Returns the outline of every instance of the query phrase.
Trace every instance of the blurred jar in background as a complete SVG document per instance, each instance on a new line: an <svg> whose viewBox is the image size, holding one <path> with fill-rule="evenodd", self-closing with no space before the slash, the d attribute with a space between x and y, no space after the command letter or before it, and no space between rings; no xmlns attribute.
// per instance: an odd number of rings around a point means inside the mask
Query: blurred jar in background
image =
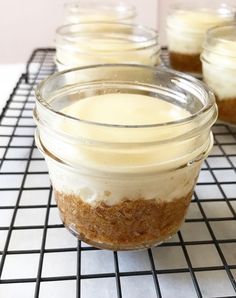
<svg viewBox="0 0 236 298"><path fill-rule="evenodd" d="M123 2L99 1L90 1L86 3L77 2L65 4L65 15L64 24L68 24L75 23L96 21L117 22L125 22L132 23L136 16L136 8Z"/></svg>
<svg viewBox="0 0 236 298"><path fill-rule="evenodd" d="M204 80L213 90L216 96L219 112L219 119L231 123L236 124L236 22L235 24L230 25L214 27L207 32L203 48L204 48L201 58L203 67L203 76Z"/></svg>
<svg viewBox="0 0 236 298"><path fill-rule="evenodd" d="M177 70L190 73L197 76L201 76L202 71L202 67L200 59L200 55L202 51L202 46L205 34L208 29L212 27L232 21L235 16L235 7L224 4L217 4L212 1L202 2L196 1L197 3L192 2L180 3L170 7L169 14L167 18L167 36L170 55L170 61L171 67Z"/></svg>
<svg viewBox="0 0 236 298"><path fill-rule="evenodd" d="M141 64L153 66L160 64L160 47L158 43L158 35L156 31L142 26L130 24L98 22L91 22L87 23L83 23L67 25L58 28L56 35L56 63L59 70L69 69L69 68L89 65L93 64L116 63Z"/></svg>

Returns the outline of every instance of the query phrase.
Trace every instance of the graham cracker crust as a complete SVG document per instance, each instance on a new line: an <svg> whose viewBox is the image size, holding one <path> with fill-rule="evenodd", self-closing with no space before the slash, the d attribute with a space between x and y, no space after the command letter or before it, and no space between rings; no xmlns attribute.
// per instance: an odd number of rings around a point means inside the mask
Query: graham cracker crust
<svg viewBox="0 0 236 298"><path fill-rule="evenodd" d="M234 124L236 124L236 97L234 98L225 98L221 100L219 100L216 96L216 100L218 107L218 111L219 115L218 117L220 120Z"/></svg>
<svg viewBox="0 0 236 298"><path fill-rule="evenodd" d="M171 67L176 70L184 72L194 73L198 74L202 74L202 65L200 59L200 53L198 54L186 54L170 51L169 53L170 63Z"/></svg>
<svg viewBox="0 0 236 298"><path fill-rule="evenodd" d="M83 201L79 196L66 194L56 191L55 194L58 207L59 208L62 220L67 228L80 239L96 247L115 250L120 250L139 249L153 246L167 239L177 232L184 219L186 212L191 200L192 193L182 198L175 199L169 202L162 200L145 200L141 198L132 201L126 198L118 204L110 206L102 202L94 206Z"/></svg>

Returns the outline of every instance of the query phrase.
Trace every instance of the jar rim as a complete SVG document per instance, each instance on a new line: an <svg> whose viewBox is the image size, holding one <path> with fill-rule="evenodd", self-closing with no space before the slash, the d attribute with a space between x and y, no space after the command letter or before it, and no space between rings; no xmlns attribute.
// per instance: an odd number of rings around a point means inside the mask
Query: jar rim
<svg viewBox="0 0 236 298"><path fill-rule="evenodd" d="M138 47L134 48L121 50L124 51L128 51L136 49L145 49L153 46L153 44L158 45L158 31L152 28L137 24L130 24L119 22L89 21L91 22L82 22L75 24L69 24L63 25L57 28L56 33L56 37L66 41L67 42L72 42L72 43L77 41L78 37L68 36L71 33L77 32L78 34L83 28L84 26L88 28L83 32L92 33L94 28L98 29L98 27L104 28L104 26L114 26L114 29L117 29L117 31L112 30L112 35L115 38L116 33L120 33L118 30L120 28L132 29L131 33L123 32L124 36L136 36L135 32L132 30L140 30L144 34L150 34L145 40L132 40L132 44L134 44ZM117 50L108 50L105 52L117 52ZM150 42L154 42L152 44L148 45L145 44ZM107 32L103 32L103 34L107 34ZM111 40L111 36L109 36L110 41ZM96 31L93 33L96 34Z"/></svg>
<svg viewBox="0 0 236 298"><path fill-rule="evenodd" d="M209 50L209 49L213 52L220 55L225 55L226 53L228 57L236 58L236 53L234 52L235 48L231 49L230 45L235 44L236 44L236 21L228 24L221 25L210 28L206 33L205 40L203 44L203 49L205 50ZM222 52L220 49L222 48L217 49L213 46L213 48L210 46L216 44L219 43L225 46L223 46L224 50L227 46L227 50ZM230 39L230 37L226 34L230 32L234 33L233 34L234 40Z"/></svg>
<svg viewBox="0 0 236 298"><path fill-rule="evenodd" d="M236 21L234 22L229 23L231 24L227 24L211 27L213 28L208 29L206 34L206 38L210 38L216 41L217 40L219 40L221 42L236 42L236 38L233 40L227 39L226 35L225 37L225 32L223 33L222 31L222 37L216 36L213 35L215 34L221 30L228 29L233 29L233 33L234 31L236 34Z"/></svg>
<svg viewBox="0 0 236 298"><path fill-rule="evenodd" d="M130 128L154 128L178 125L184 124L196 119L206 113L210 112L210 110L213 110L213 115L216 110L215 98L213 92L202 82L193 77L183 73L172 70L162 67L158 68L144 65L130 64L100 64L94 65L74 68L58 72L50 76L41 82L37 87L35 92L36 94L36 100L41 106L51 113L60 117L65 118L81 123L103 127ZM158 123L154 124L136 125L127 125L104 123L92 121L76 118L74 117L56 110L46 101L43 95L43 89L47 87L47 85L51 83L58 78L67 74L74 72L78 72L83 70L94 69L99 68L97 69L108 68L112 69L121 67L119 68L132 68L136 71L145 69L152 71L156 74L161 73L165 73L173 76L173 80L176 79L180 79L184 82L189 84L196 89L197 87L199 92L201 91L203 96L209 99L208 100L207 104L200 109L195 113L185 118L181 118L180 120ZM133 82L134 85L139 86L142 85L137 82ZM153 85L152 87L157 89L162 87L161 86L157 86ZM214 122L216 115L210 121ZM151 89L151 85L145 85L148 87ZM122 80L121 84L125 82Z"/></svg>

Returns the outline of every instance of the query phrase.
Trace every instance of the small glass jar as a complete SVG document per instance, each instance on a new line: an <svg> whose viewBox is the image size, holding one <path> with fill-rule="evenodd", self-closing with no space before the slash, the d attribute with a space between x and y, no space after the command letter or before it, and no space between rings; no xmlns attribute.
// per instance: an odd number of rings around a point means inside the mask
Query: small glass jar
<svg viewBox="0 0 236 298"><path fill-rule="evenodd" d="M204 49L201 56L203 68L203 79L207 84L215 93L219 111L219 119L229 123L236 124L236 23L231 25L214 27L207 32L204 44Z"/></svg>
<svg viewBox="0 0 236 298"><path fill-rule="evenodd" d="M65 17L64 24L68 24L84 22L100 21L109 22L118 22L133 23L136 16L136 10L134 6L127 4L123 2L119 2L115 3L110 1L106 1L102 0L103 1L91 1L84 3L77 2L65 4Z"/></svg>
<svg viewBox="0 0 236 298"><path fill-rule="evenodd" d="M217 117L217 109L213 93L202 83L191 77L165 69L136 65L100 65L74 69L55 74L40 84L36 91L36 107L34 111L34 117L37 124L36 143L46 160L57 203L63 223L78 238L96 247L117 250L141 249L159 244L177 232L183 222L192 197L194 187L203 161L211 150L213 143L211 128ZM75 117L73 113L79 108L91 115L90 119L83 116ZM139 108L131 109L134 99ZM139 105L143 100L144 108L140 109ZM130 121L129 112L135 120ZM127 72L134 75L126 77ZM98 114L99 120L94 116Z"/></svg>
<svg viewBox="0 0 236 298"><path fill-rule="evenodd" d="M208 29L215 26L232 21L235 16L236 8L225 4L217 4L212 1L210 2L200 2L199 1L192 3L181 3L171 7L167 19L167 33L168 45L170 56L170 66L174 69L192 74L192 75L201 77L202 71L202 67L200 57L205 34Z"/></svg>
<svg viewBox="0 0 236 298"><path fill-rule="evenodd" d="M119 63L142 64L150 65L152 66L160 64L160 47L158 44L158 36L156 31L151 29L136 25L117 23L92 22L90 23L83 23L59 27L56 33L56 63L59 70L69 69L69 68L96 64L111 63Z"/></svg>

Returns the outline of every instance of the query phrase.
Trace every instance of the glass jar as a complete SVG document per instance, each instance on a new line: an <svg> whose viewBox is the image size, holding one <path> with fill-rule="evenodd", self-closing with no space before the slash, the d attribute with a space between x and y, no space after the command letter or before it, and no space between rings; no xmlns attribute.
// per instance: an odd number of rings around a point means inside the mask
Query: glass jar
<svg viewBox="0 0 236 298"><path fill-rule="evenodd" d="M63 223L78 238L94 246L107 249L120 250L139 249L156 245L169 238L180 229L192 197L194 187L203 161L211 150L213 142L211 127L217 118L217 109L213 94L203 83L183 74L164 69L146 66L117 64L118 65L100 65L74 69L55 74L40 84L36 91L36 107L34 111L34 117L37 124L36 143L46 160L57 203ZM128 71L132 76L126 77Z"/></svg>
<svg viewBox="0 0 236 298"><path fill-rule="evenodd" d="M236 124L236 23L231 25L215 27L209 30L206 35L203 52L201 56L203 68L203 79L215 93L219 111L219 119L229 123Z"/></svg>
<svg viewBox="0 0 236 298"><path fill-rule="evenodd" d="M84 3L77 2L65 4L65 17L64 24L70 24L75 23L96 21L115 22L125 22L130 23L134 22L136 15L136 10L134 6L127 4L123 2L116 2L106 1L91 1Z"/></svg>
<svg viewBox="0 0 236 298"><path fill-rule="evenodd" d="M112 63L144 64L153 66L160 64L160 47L158 44L158 36L156 31L141 26L118 23L90 22L92 23L83 23L63 26L58 29L56 33L56 63L59 70L69 69L70 68L95 64Z"/></svg>
<svg viewBox="0 0 236 298"><path fill-rule="evenodd" d="M171 7L167 19L167 33L168 45L170 56L170 61L171 67L177 70L189 73L195 76L201 76L202 72L202 67L200 59L200 55L202 51L202 46L205 34L208 29L217 25L232 21L235 16L236 8L225 4L217 4L212 1L204 2L198 1L193 3L181 3Z"/></svg>

